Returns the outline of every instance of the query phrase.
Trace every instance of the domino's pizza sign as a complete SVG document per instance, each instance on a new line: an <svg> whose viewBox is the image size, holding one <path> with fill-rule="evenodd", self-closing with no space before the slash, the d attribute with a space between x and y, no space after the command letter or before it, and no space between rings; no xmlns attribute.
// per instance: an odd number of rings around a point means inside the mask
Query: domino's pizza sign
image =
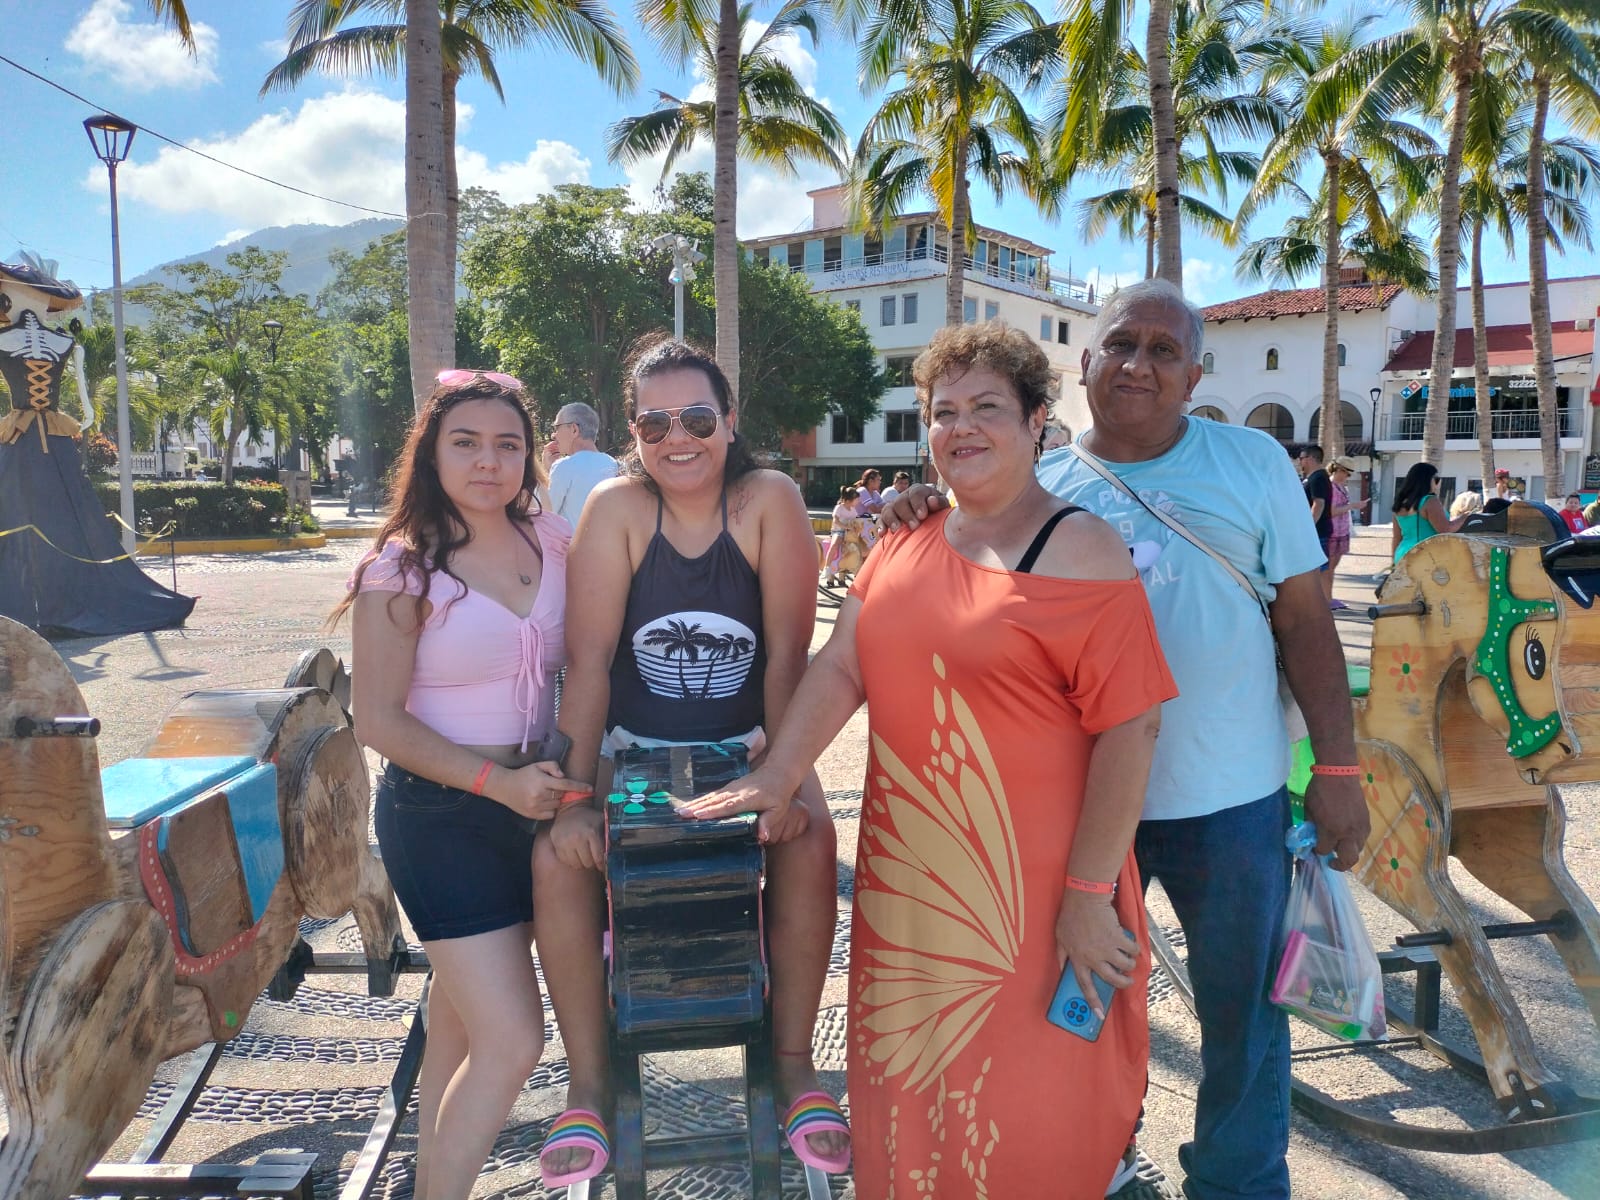
<svg viewBox="0 0 1600 1200"><path fill-rule="evenodd" d="M1400 390L1399 394L1402 399L1408 399L1418 392L1420 385L1414 382L1407 382Z"/></svg>

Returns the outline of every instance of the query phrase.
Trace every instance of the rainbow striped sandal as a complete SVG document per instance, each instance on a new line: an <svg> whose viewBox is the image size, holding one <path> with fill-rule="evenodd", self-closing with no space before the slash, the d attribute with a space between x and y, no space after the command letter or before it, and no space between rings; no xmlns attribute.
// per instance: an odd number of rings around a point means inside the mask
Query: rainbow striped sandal
<svg viewBox="0 0 1600 1200"><path fill-rule="evenodd" d="M802 1163L831 1174L843 1173L850 1167L851 1153L848 1147L837 1156L825 1157L812 1149L806 1139L811 1134L841 1132L849 1136L849 1125L838 1103L826 1093L812 1090L797 1097L786 1112L783 1121L784 1134L791 1150Z"/></svg>
<svg viewBox="0 0 1600 1200"><path fill-rule="evenodd" d="M602 1172L609 1161L609 1135L603 1120L594 1112L579 1108L571 1108L562 1113L551 1126L539 1156L541 1174L545 1187L553 1189L589 1180ZM592 1153L589 1162L582 1168L559 1175L553 1174L545 1167L545 1156L554 1150L589 1149Z"/></svg>

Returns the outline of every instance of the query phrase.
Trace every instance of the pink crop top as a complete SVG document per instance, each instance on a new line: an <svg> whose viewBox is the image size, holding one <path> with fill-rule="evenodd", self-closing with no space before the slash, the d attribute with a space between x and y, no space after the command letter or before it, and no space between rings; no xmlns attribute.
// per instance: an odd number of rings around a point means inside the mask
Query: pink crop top
<svg viewBox="0 0 1600 1200"><path fill-rule="evenodd" d="M572 527L558 515L540 512L530 518L531 531L542 552L541 578L531 611L525 619L446 574L431 571L428 598L431 610L418 639L412 680L405 709L442 736L461 744L530 746L554 730L555 674L565 665L564 620L566 557ZM393 539L375 555L370 553L361 561L371 563L361 581L361 590L421 594L421 580L414 570L401 577L402 543Z"/></svg>

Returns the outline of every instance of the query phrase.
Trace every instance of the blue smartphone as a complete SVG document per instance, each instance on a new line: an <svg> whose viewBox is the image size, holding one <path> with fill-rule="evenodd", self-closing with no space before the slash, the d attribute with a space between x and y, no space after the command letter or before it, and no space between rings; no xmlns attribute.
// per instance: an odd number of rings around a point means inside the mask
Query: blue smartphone
<svg viewBox="0 0 1600 1200"><path fill-rule="evenodd" d="M1104 1018L1096 1015L1084 997L1070 960L1064 970L1047 1012L1047 1019L1053 1024L1090 1042L1096 1041L1103 1026ZM1091 973L1102 1011L1108 1013L1111 1000L1116 990L1114 985Z"/></svg>

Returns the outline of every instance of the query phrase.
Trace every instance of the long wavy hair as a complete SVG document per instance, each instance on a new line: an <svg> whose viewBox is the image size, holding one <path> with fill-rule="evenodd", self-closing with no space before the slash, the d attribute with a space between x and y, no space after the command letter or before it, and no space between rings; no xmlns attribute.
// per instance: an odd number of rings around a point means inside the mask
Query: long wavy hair
<svg viewBox="0 0 1600 1200"><path fill-rule="evenodd" d="M1424 462L1419 462L1410 468L1396 489L1391 510L1397 513L1419 511L1431 493L1433 481L1439 474L1437 466Z"/></svg>
<svg viewBox="0 0 1600 1200"><path fill-rule="evenodd" d="M663 335L643 344L633 355L627 371L624 394L626 416L631 422L637 412L637 396L640 385L648 379L674 371L696 371L704 376L725 419L733 407L733 399L728 380L709 353L690 344ZM744 438L735 430L727 449L723 480L725 487L760 467ZM638 451L638 439L632 438L622 460L625 476L641 483L651 492L659 494L657 485L646 469Z"/></svg>
<svg viewBox="0 0 1600 1200"><path fill-rule="evenodd" d="M500 400L513 409L520 420L527 452L520 489L504 510L512 521L522 521L542 510L536 492L544 480L536 431L523 391L505 387L481 374L464 384L437 387L412 423L389 489L387 508L389 516L377 534L371 549L357 569L347 594L329 616L329 626L336 624L353 603L367 569L392 539L403 545L399 567L403 579L419 578L422 591L416 597L415 626L420 629L433 571L456 577L449 566L453 553L471 541L470 527L443 488L437 469L437 444L444 417L460 403L479 400Z"/></svg>

